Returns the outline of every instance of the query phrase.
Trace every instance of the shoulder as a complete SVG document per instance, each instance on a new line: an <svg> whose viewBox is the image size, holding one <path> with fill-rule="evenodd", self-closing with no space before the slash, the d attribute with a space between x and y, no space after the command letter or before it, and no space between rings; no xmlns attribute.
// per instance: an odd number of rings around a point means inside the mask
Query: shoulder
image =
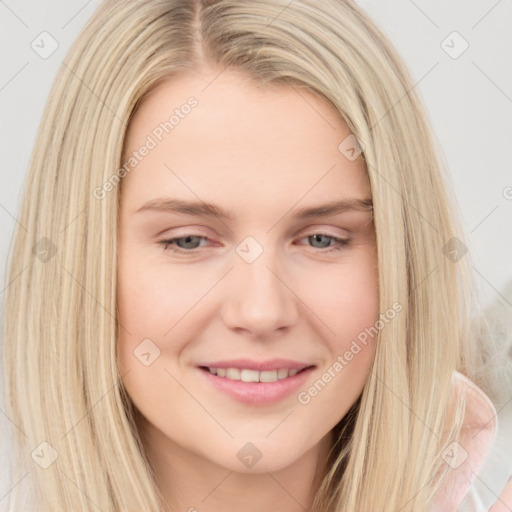
<svg viewBox="0 0 512 512"><path fill-rule="evenodd" d="M451 468L446 477L441 488L436 495L435 503L429 512L486 512L484 505L474 484L486 460L496 443L498 428L498 415L495 407L487 395L467 377L458 372L454 372L453 379L453 387L454 397L456 401L464 400L466 404L466 411L460 438L458 442L451 443L443 455L443 459Z"/></svg>

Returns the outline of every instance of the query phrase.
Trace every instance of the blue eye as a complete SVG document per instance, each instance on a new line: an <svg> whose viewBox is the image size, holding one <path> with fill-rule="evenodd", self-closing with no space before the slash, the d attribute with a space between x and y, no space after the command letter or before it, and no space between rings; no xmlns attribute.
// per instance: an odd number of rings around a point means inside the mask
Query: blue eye
<svg viewBox="0 0 512 512"><path fill-rule="evenodd" d="M328 250L339 250L346 246L351 242L347 239L343 239L326 234L322 233L314 233L316 234L307 235L306 238L311 242L320 242L320 247L314 247L319 249L332 248ZM326 238L327 240L327 244L325 244ZM332 240L335 243L331 243ZM322 252L328 252L327 250Z"/></svg>
<svg viewBox="0 0 512 512"><path fill-rule="evenodd" d="M175 252L190 252L198 248L198 241L203 240L207 240L207 237L200 236L196 235L187 235L185 236L161 241L160 243L164 246L164 250L168 250L170 246L175 246L170 249ZM180 244L181 240L184 243Z"/></svg>
<svg viewBox="0 0 512 512"><path fill-rule="evenodd" d="M194 253L195 250L201 247L200 243L203 239L205 242L209 238L198 235L189 234L184 236L160 241L159 244L163 245L164 250L169 250L176 253L189 254ZM349 239L343 239L323 233L314 233L301 238L300 240L306 239L310 242L315 243L319 243L319 246L313 247L318 249L322 252L328 252L338 250L340 250L350 244L351 240Z"/></svg>

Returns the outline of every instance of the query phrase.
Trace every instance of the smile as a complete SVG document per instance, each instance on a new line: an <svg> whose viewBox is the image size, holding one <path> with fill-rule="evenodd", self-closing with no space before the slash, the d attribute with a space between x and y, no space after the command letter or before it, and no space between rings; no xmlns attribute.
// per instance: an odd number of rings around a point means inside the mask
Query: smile
<svg viewBox="0 0 512 512"><path fill-rule="evenodd" d="M299 391L306 383L316 366L308 366L301 369L292 369L280 368L272 370L257 370L231 367L225 368L201 366L197 369L209 383L212 389L238 402L254 406L261 405L268 405L279 402Z"/></svg>
<svg viewBox="0 0 512 512"><path fill-rule="evenodd" d="M271 370L259 371L250 369L204 367L202 368L208 370L211 374L231 380L243 381L247 383L252 382L258 382L269 383L290 377L292 377L301 371L304 371L306 368L301 369L303 370L282 368Z"/></svg>

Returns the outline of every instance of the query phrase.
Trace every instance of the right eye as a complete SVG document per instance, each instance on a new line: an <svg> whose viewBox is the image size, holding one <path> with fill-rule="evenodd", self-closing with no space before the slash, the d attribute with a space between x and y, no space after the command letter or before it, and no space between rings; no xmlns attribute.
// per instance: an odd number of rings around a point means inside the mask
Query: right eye
<svg viewBox="0 0 512 512"><path fill-rule="evenodd" d="M181 237L177 237L160 241L159 244L162 244L164 247L164 251L169 250L169 247L172 252L183 253L190 253L199 247L198 243L202 240L208 240L208 238L203 236L189 234Z"/></svg>

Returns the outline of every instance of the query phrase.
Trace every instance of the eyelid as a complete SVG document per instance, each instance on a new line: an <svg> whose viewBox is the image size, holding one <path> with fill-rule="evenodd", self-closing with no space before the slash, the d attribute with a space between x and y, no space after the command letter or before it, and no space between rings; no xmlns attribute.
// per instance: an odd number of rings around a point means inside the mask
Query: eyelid
<svg viewBox="0 0 512 512"><path fill-rule="evenodd" d="M309 228L309 229L293 238L294 240L301 239L309 236L318 235L323 235L329 237L343 240L347 240L351 237L348 234L345 238L343 235L335 234L330 233L328 229L316 228ZM182 234L170 235L164 239L161 240L161 242L178 239L185 238L188 236L198 237L204 239L212 240L208 235L198 232L192 231L187 231ZM165 230L155 235L158 237L167 230Z"/></svg>
<svg viewBox="0 0 512 512"><path fill-rule="evenodd" d="M310 228L299 235L297 238L302 238L306 237L320 234L323 235L333 238L342 239L347 239L351 237L348 235L344 235L331 233L329 229L317 228Z"/></svg>
<svg viewBox="0 0 512 512"><path fill-rule="evenodd" d="M316 234L323 234L335 238L343 238L345 235L348 239L351 235L351 231L345 228L335 227L323 227L314 225L316 226L308 226L307 228L303 228L294 239L306 236L310 236ZM184 227L183 229L188 229L188 231L183 231L183 234L180 233L180 228L174 228L162 230L155 234L155 238L161 237L166 231L173 231L173 233L168 236L169 239L174 238L180 238L188 236L195 236L208 238L210 239L208 232L212 232L207 228L200 225L196 226ZM329 233L332 229L336 229L344 231L347 234ZM179 230L177 234L173 234L175 230ZM286 236L287 236L292 233L287 233Z"/></svg>
<svg viewBox="0 0 512 512"><path fill-rule="evenodd" d="M315 252L326 254L338 251L349 245L352 241L352 237L345 238L340 236L330 234L327 230L315 229L300 235L294 239L294 241L301 240L317 235L324 236L334 241L334 243L322 248L309 247ZM164 251L168 251L170 246L172 246L171 253L187 255L194 255L198 252L200 248L206 248L206 245L199 245L201 246L189 250L180 248L173 243L174 241L189 237L197 238L201 240L211 240L208 236L204 236L193 232L188 232L178 236L176 236L159 241L158 244L163 246ZM301 246L306 244L297 244Z"/></svg>

